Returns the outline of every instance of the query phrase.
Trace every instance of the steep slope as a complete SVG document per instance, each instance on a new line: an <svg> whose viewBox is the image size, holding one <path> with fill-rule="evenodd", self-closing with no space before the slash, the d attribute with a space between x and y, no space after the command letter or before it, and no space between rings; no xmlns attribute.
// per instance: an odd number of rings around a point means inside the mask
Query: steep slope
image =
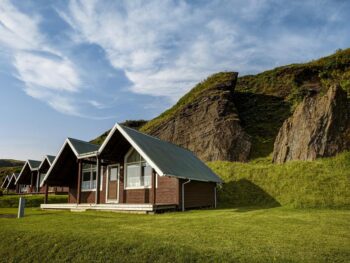
<svg viewBox="0 0 350 263"><path fill-rule="evenodd" d="M292 160L314 160L319 157L326 157L333 156L340 152L350 149L350 112L346 92L342 90L339 86L332 86L328 91L326 95L312 94L304 99L302 103L298 105L293 115L285 121L276 139L274 146L273 161L277 163L281 163Z"/></svg>
<svg viewBox="0 0 350 263"><path fill-rule="evenodd" d="M237 111L233 101L234 88L237 80L237 73L231 72L215 74L200 84L182 98L170 111L172 111L171 117L162 120L162 118L156 119L159 123L155 128L151 129L149 123L142 127L142 130L161 139L174 143L190 150L196 154L199 158L205 161L225 160L234 161L247 161L250 152L251 144L249 135L242 129Z"/></svg>
<svg viewBox="0 0 350 263"><path fill-rule="evenodd" d="M138 129L137 130L141 127L147 123L147 121L145 120L127 120L120 124L134 129ZM92 140L89 142L99 145L101 145L105 139L108 135L110 131L110 130L107 131L103 133L103 134Z"/></svg>
<svg viewBox="0 0 350 263"><path fill-rule="evenodd" d="M273 164L267 159L245 163L216 161L208 164L224 181L222 188L218 192L218 196L219 204L231 207L260 205L269 206L274 206L279 205L298 208L350 208L350 152L344 152L334 157L322 158L312 161L295 161L282 164Z"/></svg>
<svg viewBox="0 0 350 263"><path fill-rule="evenodd" d="M232 127L232 123L239 124L240 134L244 135L243 145L238 145L238 149L242 149L250 143L250 153L248 159L252 159L269 156L273 151L275 139L284 121L291 116L299 103L311 92L325 94L331 86L337 84L350 95L350 49L338 51L334 54L308 63L288 65L254 75L243 76L238 78L234 92L224 98L227 102L222 103L222 96L213 95L210 88L224 86L230 77L230 73L218 73L200 83L178 101L175 105L141 127L142 131L179 144L194 150L191 140L186 132L185 126L191 124L188 129L197 134L204 127L214 134L214 129L223 129L222 142L225 148L229 143L226 138L232 136L232 129L238 131ZM206 151L211 151L215 148L216 152L204 154L199 150L200 155L206 160L213 160L210 158L222 158L222 160L246 160L247 151L243 151L243 157L237 157L237 152L225 155L219 152L217 145L213 148L208 147ZM226 105L230 110L225 110L216 115L204 116L208 109L212 110L215 105ZM207 120L203 122L212 125L222 119L222 125L209 127L203 126L201 122L206 116ZM236 120L232 122L225 122L226 113ZM195 113L197 117L202 114L202 118L187 116ZM223 124L231 125L231 127L223 127ZM101 141L103 137L96 139ZM206 95L210 99L205 99Z"/></svg>

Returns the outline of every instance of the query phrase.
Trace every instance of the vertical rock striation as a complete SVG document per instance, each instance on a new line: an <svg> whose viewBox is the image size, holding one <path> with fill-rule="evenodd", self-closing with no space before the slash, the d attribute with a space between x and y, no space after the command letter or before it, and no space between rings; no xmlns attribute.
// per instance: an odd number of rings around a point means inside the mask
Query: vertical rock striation
<svg viewBox="0 0 350 263"><path fill-rule="evenodd" d="M284 122L278 134L274 144L273 161L276 163L283 163L290 160L313 160L319 157L333 156L342 151L350 149L350 116L349 103L347 97L347 93L338 86L332 86L324 96L314 94L306 97L300 105L298 105L293 115Z"/></svg>
<svg viewBox="0 0 350 263"><path fill-rule="evenodd" d="M190 102L183 106L163 122L152 128L148 133L159 138L173 143L188 149L195 153L201 160L206 161L226 160L229 161L247 161L249 156L251 146L250 137L243 129L240 124L240 120L235 106L233 102L233 95L238 73L233 72L224 74L230 74L228 79L223 82L218 82L205 89Z"/></svg>

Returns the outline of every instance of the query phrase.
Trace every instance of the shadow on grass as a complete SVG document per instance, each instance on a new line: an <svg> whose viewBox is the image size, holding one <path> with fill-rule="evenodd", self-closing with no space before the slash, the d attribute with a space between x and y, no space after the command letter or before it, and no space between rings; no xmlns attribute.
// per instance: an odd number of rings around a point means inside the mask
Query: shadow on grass
<svg viewBox="0 0 350 263"><path fill-rule="evenodd" d="M246 179L241 179L237 181L231 181L227 183L224 183L222 189L219 190L219 200L220 208L227 209L234 209L235 212L247 212L255 210L265 209L277 207L282 206L276 199L266 192L260 187L250 181Z"/></svg>
<svg viewBox="0 0 350 263"><path fill-rule="evenodd" d="M15 218L18 216L15 214L0 214L0 218Z"/></svg>

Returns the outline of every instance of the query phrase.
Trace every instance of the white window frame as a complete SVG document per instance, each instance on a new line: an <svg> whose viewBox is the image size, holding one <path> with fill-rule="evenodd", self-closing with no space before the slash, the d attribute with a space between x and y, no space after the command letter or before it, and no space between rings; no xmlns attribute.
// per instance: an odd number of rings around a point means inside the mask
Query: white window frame
<svg viewBox="0 0 350 263"><path fill-rule="evenodd" d="M106 181L106 203L119 203L119 199L120 177L120 165L118 162L117 164L109 165L107 167L107 171L106 176L107 174ZM117 198L114 202L114 199L108 199L108 188L110 172L110 168L115 168L116 166L118 170L117 183Z"/></svg>
<svg viewBox="0 0 350 263"><path fill-rule="evenodd" d="M81 187L81 192L96 192L96 186L95 188L87 189L82 189L82 185L84 181L83 182L84 174L84 170L90 170L90 186L94 180L93 179L93 170L95 170L91 168L92 165L95 165L96 169L96 185L97 183L97 164L87 164L91 166L88 168L82 169ZM101 177L100 184L100 191L102 191L103 187L103 176L102 165L100 168L100 179Z"/></svg>
<svg viewBox="0 0 350 263"><path fill-rule="evenodd" d="M124 158L124 190L128 190L145 189L150 189L152 188L152 184L153 168L142 156L135 148L131 147L127 153ZM142 169L142 165L141 164L144 162L149 165L152 169L151 181L151 185L149 186L127 187L127 165L132 164L140 164L140 171ZM143 161L132 162L128 163L127 160L129 156L130 156L133 151L134 150L142 157L140 158L145 160ZM155 185L156 183L156 188L158 188L158 176L156 173L156 180ZM141 171L140 172L141 174Z"/></svg>

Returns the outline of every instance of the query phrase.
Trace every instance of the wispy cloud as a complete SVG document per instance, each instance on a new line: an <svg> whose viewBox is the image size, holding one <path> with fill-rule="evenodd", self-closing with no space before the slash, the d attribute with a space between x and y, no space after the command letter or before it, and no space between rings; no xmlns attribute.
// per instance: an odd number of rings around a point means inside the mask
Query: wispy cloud
<svg viewBox="0 0 350 263"><path fill-rule="evenodd" d="M68 59L63 57L56 57L32 54L32 52L16 52L15 57L15 62L14 64L18 71L20 80L26 83L28 89L47 89L53 91L57 91L78 92L80 87L81 82L72 62Z"/></svg>
<svg viewBox="0 0 350 263"><path fill-rule="evenodd" d="M253 73L284 64L303 61L327 54L350 43L346 23L350 15L345 11L350 8L349 1L340 1L323 0L321 6L317 0L302 1L246 0L228 1L224 0L198 1L122 1L73 0L63 3L46 4L59 15L54 22L42 13L31 10L30 14L7 0L3 0L0 7L0 45L8 50L12 55L12 64L17 71L16 75L25 85L24 89L27 94L46 103L55 109L66 114L82 116L91 116L94 112L112 113L112 103L109 98L138 96L139 100L148 98L141 107L148 107L150 100L159 97L168 101L159 107L167 106L175 101L197 83L213 73L220 71L239 71L241 75ZM64 24L61 35L51 35L47 33L57 28L46 29L59 21Z"/></svg>
<svg viewBox="0 0 350 263"><path fill-rule="evenodd" d="M41 19L37 16L29 16L21 12L8 0L2 0L0 7L0 43L4 45L10 49L33 49L44 48L39 46L45 41L38 28L38 25Z"/></svg>
<svg viewBox="0 0 350 263"><path fill-rule="evenodd" d="M12 53L13 59L13 65L17 71L17 78L24 83L24 90L28 95L45 102L58 111L66 114L79 115L79 110L74 100L68 95L74 92L78 92L81 88L81 81L73 63L68 58L63 56L60 51L51 45L39 28L40 20L40 16L29 16L19 11L10 1L4 0L0 6L0 43Z"/></svg>
<svg viewBox="0 0 350 263"><path fill-rule="evenodd" d="M316 51L322 50L322 39L327 37L324 33L314 32L307 32L308 26L304 24L305 29L291 28L284 20L293 18L302 10L315 20L320 13L327 18L321 21L315 21L324 25L335 20L327 17L334 17L334 13L338 11L329 1L324 1L323 5L331 7L326 12L317 8L319 14L312 13L318 2L288 4L272 1L204 1L199 4L193 4L183 1L89 1L71 0L68 9L59 11L60 15L74 30L74 40L96 44L103 48L112 66L123 71L132 83L130 90L135 93L169 97L175 100L196 83L212 73L227 70L235 70L245 74L260 71L269 67L284 63L293 62L297 59L305 59L305 54L311 55ZM320 25L313 25L314 29ZM296 16L296 20L302 19Z"/></svg>

